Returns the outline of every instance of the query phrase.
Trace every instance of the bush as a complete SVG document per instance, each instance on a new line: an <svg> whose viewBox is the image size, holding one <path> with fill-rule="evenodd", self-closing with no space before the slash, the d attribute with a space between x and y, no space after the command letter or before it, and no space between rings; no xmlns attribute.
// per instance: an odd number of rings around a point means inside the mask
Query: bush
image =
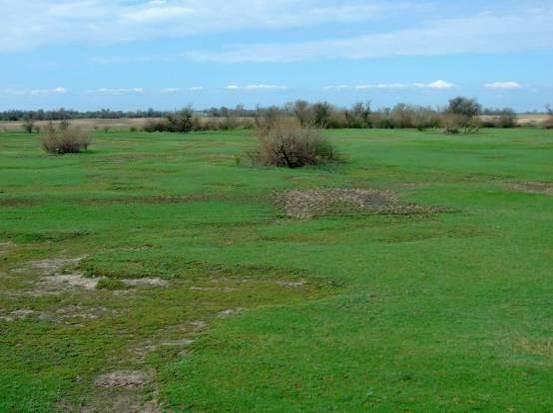
<svg viewBox="0 0 553 413"><path fill-rule="evenodd" d="M442 117L441 125L445 134L459 134L463 123L462 116L450 114L447 114Z"/></svg>
<svg viewBox="0 0 553 413"><path fill-rule="evenodd" d="M88 134L67 124L61 124L57 127L50 123L45 129L41 136L41 143L44 150L53 154L58 154L79 153L83 151L87 151L91 143L90 138Z"/></svg>
<svg viewBox="0 0 553 413"><path fill-rule="evenodd" d="M151 133L158 132L187 133L195 129L198 124L195 119L191 108L187 108L170 114L164 119L151 119L146 122L144 126L144 131Z"/></svg>
<svg viewBox="0 0 553 413"><path fill-rule="evenodd" d="M33 119L29 117L24 120L23 125L22 125L25 132L29 134L31 134L36 130L35 123Z"/></svg>
<svg viewBox="0 0 553 413"><path fill-rule="evenodd" d="M509 108L505 108L500 110L486 110L485 115L481 119L482 127L493 128L513 128L518 126L517 119L517 114L513 109Z"/></svg>
<svg viewBox="0 0 553 413"><path fill-rule="evenodd" d="M310 127L302 127L300 123L289 119L283 120L281 119L273 124L269 129L261 129L259 139L259 147L255 152L250 155L253 161L262 165L293 168L298 168L310 165L322 164L334 161L338 159L337 153L332 144L321 135L320 130Z"/></svg>
<svg viewBox="0 0 553 413"><path fill-rule="evenodd" d="M548 117L544 123L544 128L550 130L548 129L553 129L553 110L549 105L546 107L546 111L548 115Z"/></svg>

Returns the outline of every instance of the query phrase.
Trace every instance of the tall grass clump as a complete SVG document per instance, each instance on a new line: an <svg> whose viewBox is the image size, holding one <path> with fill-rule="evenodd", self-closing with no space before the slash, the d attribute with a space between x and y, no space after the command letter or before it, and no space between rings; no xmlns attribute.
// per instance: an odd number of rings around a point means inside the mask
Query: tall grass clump
<svg viewBox="0 0 553 413"><path fill-rule="evenodd" d="M43 149L48 153L62 155L60 154L79 153L83 151L87 151L91 143L90 136L85 132L72 126L66 122L56 126L51 123L43 130L40 138Z"/></svg>
<svg viewBox="0 0 553 413"><path fill-rule="evenodd" d="M250 156L255 163L267 166L285 167L292 168L299 168L307 166L324 164L338 160L338 155L336 149L327 139L323 137L319 129L309 126L303 126L297 121L290 119L281 119L276 121L269 127L261 129L258 134L259 146Z"/></svg>

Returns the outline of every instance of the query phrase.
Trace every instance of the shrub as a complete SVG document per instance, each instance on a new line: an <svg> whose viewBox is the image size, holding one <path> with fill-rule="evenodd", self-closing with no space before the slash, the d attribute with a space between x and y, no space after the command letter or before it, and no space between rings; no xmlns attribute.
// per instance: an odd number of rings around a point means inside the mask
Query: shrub
<svg viewBox="0 0 553 413"><path fill-rule="evenodd" d="M307 101L301 100L297 100L293 105L292 111L298 120L301 126L305 127L314 124L314 112L312 107Z"/></svg>
<svg viewBox="0 0 553 413"><path fill-rule="evenodd" d="M79 153L83 151L87 151L91 143L89 135L78 129L65 124L61 124L57 127L50 123L45 129L41 136L41 143L44 150L53 154L58 154Z"/></svg>
<svg viewBox="0 0 553 413"><path fill-rule="evenodd" d="M548 118L545 120L544 125L545 129L553 129L553 110L550 105L546 106L546 111L548 115Z"/></svg>
<svg viewBox="0 0 553 413"><path fill-rule="evenodd" d="M371 105L370 101L365 104L361 103L358 103L353 106L351 110L346 110L345 115L347 127L352 128L371 128L372 126L371 113L372 115Z"/></svg>
<svg viewBox="0 0 553 413"><path fill-rule="evenodd" d="M279 108L275 106L270 107L266 108L257 107L255 115L255 125L259 133L266 134L279 123L283 122L283 119L286 117L284 112Z"/></svg>
<svg viewBox="0 0 553 413"><path fill-rule="evenodd" d="M394 125L391 118L391 112L392 112L390 108L382 108L377 112L371 115L371 122L373 127L379 129L393 129Z"/></svg>
<svg viewBox="0 0 553 413"><path fill-rule="evenodd" d="M445 134L459 134L462 122L462 117L459 115L447 114L442 117L441 125Z"/></svg>
<svg viewBox="0 0 553 413"><path fill-rule="evenodd" d="M313 109L314 117L313 121L315 126L321 128L326 128L331 117L332 116L333 108L329 103L325 102L320 102L313 105Z"/></svg>
<svg viewBox="0 0 553 413"><path fill-rule="evenodd" d="M164 132L183 133L187 133L193 130L198 126L191 108L187 108L170 114L164 119L149 119L144 126L144 131L151 133L154 132Z"/></svg>
<svg viewBox="0 0 553 413"><path fill-rule="evenodd" d="M23 126L24 131L29 134L32 134L36 129L34 120L30 117L29 117L25 119L22 126Z"/></svg>
<svg viewBox="0 0 553 413"><path fill-rule="evenodd" d="M504 108L506 109L501 110L496 120L496 123L498 127L505 128L513 128L517 126L517 116L514 110L509 108Z"/></svg>
<svg viewBox="0 0 553 413"><path fill-rule="evenodd" d="M338 159L337 153L332 144L321 135L320 130L310 127L303 127L297 122L292 120L286 119L274 123L270 129L261 129L259 137L259 147L254 153L250 154L253 161L262 165L293 168L297 168L312 165L327 163Z"/></svg>

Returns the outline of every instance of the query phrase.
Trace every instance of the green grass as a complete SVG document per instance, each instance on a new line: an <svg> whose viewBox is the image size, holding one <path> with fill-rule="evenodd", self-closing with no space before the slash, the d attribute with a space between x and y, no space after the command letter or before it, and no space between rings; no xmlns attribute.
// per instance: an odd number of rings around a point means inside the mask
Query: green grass
<svg viewBox="0 0 553 413"><path fill-rule="evenodd" d="M537 129L485 130L476 136L444 136L437 132L358 130L326 131L347 161L331 167L296 170L254 168L234 160L256 144L248 132L200 133L182 135L115 132L97 134L89 153L59 157L43 154L35 137L16 132L0 135L0 412L78 411L81 406L98 406L104 394L93 384L97 375L116 370L155 370L155 380L139 393L141 398L158 398L163 411L186 412L408 412L540 412L553 410L553 248L553 133ZM360 214L304 220L286 219L273 202L273 191L321 187L386 189L397 192L403 201L439 207L448 212L408 216ZM55 295L41 292L42 274L30 264L32 260L86 257L63 272L105 277L96 289L68 288ZM508 187L510 183L551 182L550 192L528 193ZM146 278L165 280L170 287L127 286L122 280ZM162 343L185 339L195 340L184 349ZM34 311L24 316L14 316L18 310Z"/></svg>

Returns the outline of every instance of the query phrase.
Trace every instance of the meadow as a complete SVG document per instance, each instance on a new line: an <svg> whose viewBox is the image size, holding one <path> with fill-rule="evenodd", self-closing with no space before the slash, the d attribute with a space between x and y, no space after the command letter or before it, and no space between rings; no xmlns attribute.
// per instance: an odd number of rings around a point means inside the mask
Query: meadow
<svg viewBox="0 0 553 413"><path fill-rule="evenodd" d="M298 169L263 168L250 165L245 154L257 144L251 131L197 132L186 134L96 132L89 152L59 157L42 152L37 136L16 132L0 133L0 412L364 412L541 412L553 410L553 132L536 128L482 129L478 134L446 136L439 131L393 130L325 130L342 155L342 163ZM332 196L351 201L346 207L326 204ZM302 214L292 213L289 202L296 203Z"/></svg>

